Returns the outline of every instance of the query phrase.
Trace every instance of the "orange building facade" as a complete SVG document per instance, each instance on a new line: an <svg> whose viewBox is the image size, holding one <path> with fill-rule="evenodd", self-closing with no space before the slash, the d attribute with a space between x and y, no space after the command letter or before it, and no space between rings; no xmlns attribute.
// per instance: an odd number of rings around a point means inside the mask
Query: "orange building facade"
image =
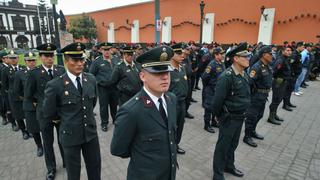
<svg viewBox="0 0 320 180"><path fill-rule="evenodd" d="M220 43L231 43L245 41L252 43L257 43L258 39L260 19L261 17L261 6L268 8L275 8L275 13L272 37L272 43L277 44L281 44L285 41L292 41L319 42L320 37L320 0L224 0L204 0L205 4L204 13L214 13L214 24L213 41ZM107 41L107 25L113 21L115 28L115 42L131 42L131 27L127 23L127 18L131 24L133 20L139 20L139 37L140 42L155 42L155 31L154 22L155 12L154 1L148 2L87 13L90 16L95 19L97 26L98 38L98 42ZM171 39L174 41L182 41L186 42L192 40L197 42L200 38L200 0L160 0L160 18L168 17L172 17L172 26ZM70 19L79 15L70 15L65 18Z"/></svg>

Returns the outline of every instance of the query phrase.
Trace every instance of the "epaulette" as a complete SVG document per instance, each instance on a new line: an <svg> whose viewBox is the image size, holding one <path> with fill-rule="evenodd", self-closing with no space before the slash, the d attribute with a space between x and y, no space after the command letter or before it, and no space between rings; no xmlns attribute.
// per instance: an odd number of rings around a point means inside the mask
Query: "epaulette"
<svg viewBox="0 0 320 180"><path fill-rule="evenodd" d="M124 61L121 61L117 63L117 65L121 65Z"/></svg>
<svg viewBox="0 0 320 180"><path fill-rule="evenodd" d="M226 75L231 75L232 73L231 67L230 69L229 67L226 71Z"/></svg>

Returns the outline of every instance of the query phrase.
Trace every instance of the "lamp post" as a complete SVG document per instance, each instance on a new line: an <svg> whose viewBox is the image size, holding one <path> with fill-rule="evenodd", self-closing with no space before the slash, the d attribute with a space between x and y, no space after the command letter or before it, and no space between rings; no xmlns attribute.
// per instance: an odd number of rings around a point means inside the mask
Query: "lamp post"
<svg viewBox="0 0 320 180"><path fill-rule="evenodd" d="M51 1L53 12L55 32L55 44L57 47L57 61L58 65L60 65L64 66L63 60L62 58L62 54L60 52L61 47L60 42L59 30L58 25L57 18L58 20L56 9L56 5L58 2L58 0L51 0Z"/></svg>
<svg viewBox="0 0 320 180"><path fill-rule="evenodd" d="M200 41L199 41L202 45L202 35L203 27L203 23L204 9L205 5L204 1L201 1L200 6L200 10L201 14L199 15L201 15L200 26Z"/></svg>

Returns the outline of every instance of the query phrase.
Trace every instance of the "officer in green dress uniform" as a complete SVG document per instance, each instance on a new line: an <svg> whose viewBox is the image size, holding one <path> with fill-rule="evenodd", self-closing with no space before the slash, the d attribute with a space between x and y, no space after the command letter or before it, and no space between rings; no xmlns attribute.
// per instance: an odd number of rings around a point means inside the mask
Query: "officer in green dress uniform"
<svg viewBox="0 0 320 180"><path fill-rule="evenodd" d="M85 49L85 45L81 43L73 43L61 49L61 53L64 53L65 63L67 68L67 72L47 83L45 91L45 95L43 109L46 113L44 116L48 122L58 116L61 121L59 134L60 141L63 146L67 171L68 180L80 180L81 164L81 151L82 153L86 167L88 180L101 180L101 161L99 141L97 132L96 123L93 112L97 99L97 89L95 77L92 74L83 72L85 61L83 54Z"/></svg>
<svg viewBox="0 0 320 180"><path fill-rule="evenodd" d="M22 101L19 97L15 95L13 91L14 87L15 73L20 70L25 68L25 66L22 66L18 65L19 57L12 49L8 55L9 60L10 58L10 64L9 66L4 68L1 75L2 87L4 90L8 95L8 100L11 111L12 119L9 121L11 121L13 130L15 131L20 129L22 131L23 139L26 139L25 140L29 138L29 134L26 130L25 124L23 120L24 116L22 109ZM19 127L16 126L16 122L17 123Z"/></svg>
<svg viewBox="0 0 320 180"><path fill-rule="evenodd" d="M186 108L186 104L185 100L187 96L188 90L188 86L186 72L185 68L181 65L183 61L183 57L182 54L183 50L182 47L182 43L179 43L172 46L171 46L174 52L174 55L171 60L171 66L172 66L174 70L170 72L171 80L169 91L175 94L177 98L177 135L176 139L177 145L177 153L180 154L185 154L185 152L183 149L179 147L179 145L182 135L185 120Z"/></svg>
<svg viewBox="0 0 320 180"><path fill-rule="evenodd" d="M49 43L47 44L42 44L36 48L39 52L39 56L42 64L32 70L27 74L24 93L26 103L32 103L36 108L36 116L39 123L42 134L44 149L46 166L48 171L46 177L48 180L54 179L56 171L56 163L54 151L53 147L54 137L54 126L56 129L59 137L59 128L60 124L58 118L52 119L56 121L46 121L43 116L46 112L42 109L44 97L44 93L45 87L48 82L54 78L59 76L65 72L64 66L54 65L54 53L56 49L55 45ZM60 152L64 163L63 149L59 141L58 141Z"/></svg>
<svg viewBox="0 0 320 180"><path fill-rule="evenodd" d="M123 48L122 53L123 51L123 61L119 62L115 67L111 77L111 84L115 85L119 91L119 106L123 105L126 102L141 90L142 84L139 76L139 72L141 68L140 64L133 61L134 49L130 46L126 46L128 47Z"/></svg>
<svg viewBox="0 0 320 180"><path fill-rule="evenodd" d="M28 132L31 133L34 139L35 143L37 147L37 156L39 157L43 155L43 149L40 131L39 123L36 118L36 109L32 102L26 101L24 97L24 92L25 82L27 74L31 70L35 68L36 64L36 56L32 51L25 53L24 58L26 66L26 69L22 70L19 71L15 73L14 90L14 94L16 94L23 102L22 107L24 107L18 110L23 111L26 120L26 124Z"/></svg>
<svg viewBox="0 0 320 180"><path fill-rule="evenodd" d="M1 92L0 95L0 114L2 118L2 125L4 125L8 124L7 113L7 108L8 108L5 104L7 98L6 98L7 96ZM0 61L1 59L0 68L0 89L3 89L1 88L2 86L1 77L1 73L4 67L10 66L9 65L10 62L8 56L7 58L8 53L6 49L5 49L1 51L0 52Z"/></svg>
<svg viewBox="0 0 320 180"><path fill-rule="evenodd" d="M250 91L249 78L244 69L249 66L249 53L247 50L247 43L240 43L238 47L228 52L227 55L233 61L232 65L221 74L216 85L216 91L214 97L212 112L218 117L220 123L218 140L215 149L214 154L213 169L214 175L213 180L224 180L224 176L223 172L227 172L239 177L243 177L243 173L240 170L236 169L234 164L235 156L235 151L238 145L242 126L246 116L246 111L250 104Z"/></svg>
<svg viewBox="0 0 320 180"><path fill-rule="evenodd" d="M108 131L109 116L109 112L108 107L110 107L110 114L114 122L117 109L118 101L119 101L117 88L111 84L111 76L114 69L119 62L116 58L112 58L111 53L112 43L100 43L100 47L102 55L93 62L90 68L89 72L95 76L98 85L99 99L100 111L101 125L102 131Z"/></svg>
<svg viewBox="0 0 320 180"><path fill-rule="evenodd" d="M174 180L176 175L176 166L177 166L175 137L176 131L176 98L173 93L167 92L170 84L170 76L169 71L173 71L170 65L170 60L173 55L172 49L167 46L161 46L148 51L137 58L137 62L142 63L142 69L140 73L140 77L144 85L140 92L139 92L119 109L116 119L114 132L111 144L111 154L117 156L124 158L130 158L127 173L127 180Z"/></svg>

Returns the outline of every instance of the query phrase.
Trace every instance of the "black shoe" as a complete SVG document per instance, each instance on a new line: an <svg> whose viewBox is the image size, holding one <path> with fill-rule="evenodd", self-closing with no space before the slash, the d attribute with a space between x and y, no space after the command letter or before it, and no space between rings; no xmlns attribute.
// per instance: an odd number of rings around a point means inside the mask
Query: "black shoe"
<svg viewBox="0 0 320 180"><path fill-rule="evenodd" d="M283 122L285 120L281 118L277 115L275 115L275 120Z"/></svg>
<svg viewBox="0 0 320 180"><path fill-rule="evenodd" d="M226 168L224 171L227 173L229 173L237 177L243 177L244 175L244 173L239 170L235 168L234 169Z"/></svg>
<svg viewBox="0 0 320 180"><path fill-rule="evenodd" d="M181 149L178 145L177 148L177 153L180 154L185 154L185 150Z"/></svg>
<svg viewBox="0 0 320 180"><path fill-rule="evenodd" d="M19 131L19 127L16 125L12 125L12 131L16 131L15 132Z"/></svg>
<svg viewBox="0 0 320 180"><path fill-rule="evenodd" d="M280 125L282 124L278 121L274 119L269 119L266 121L272 124L279 125Z"/></svg>
<svg viewBox="0 0 320 180"><path fill-rule="evenodd" d="M107 130L108 132L108 127L109 126L105 125L101 127L102 131L106 132Z"/></svg>
<svg viewBox="0 0 320 180"><path fill-rule="evenodd" d="M194 116L188 112L187 111L185 117L190 119L194 119Z"/></svg>
<svg viewBox="0 0 320 180"><path fill-rule="evenodd" d="M303 88L307 88L307 86L302 84L300 87Z"/></svg>
<svg viewBox="0 0 320 180"><path fill-rule="evenodd" d="M211 126L208 126L204 127L204 129L205 130L210 133L215 133L215 131Z"/></svg>
<svg viewBox="0 0 320 180"><path fill-rule="evenodd" d="M29 134L27 132L23 132L22 134L23 136L24 141L25 140L29 139Z"/></svg>
<svg viewBox="0 0 320 180"><path fill-rule="evenodd" d="M247 144L252 147L257 147L258 145L254 142L252 138L247 136L246 138L246 135L243 139L243 142Z"/></svg>
<svg viewBox="0 0 320 180"><path fill-rule="evenodd" d="M52 171L48 171L46 175L46 180L54 180L55 176L55 170L50 170Z"/></svg>
<svg viewBox="0 0 320 180"><path fill-rule="evenodd" d="M215 121L217 120L212 120L211 126L214 127L219 128L219 122Z"/></svg>
<svg viewBox="0 0 320 180"><path fill-rule="evenodd" d="M296 108L298 106L291 104L293 103L289 103L288 106L292 108Z"/></svg>
<svg viewBox="0 0 320 180"><path fill-rule="evenodd" d="M8 123L8 121L4 118L3 117L2 125L7 125Z"/></svg>
<svg viewBox="0 0 320 180"><path fill-rule="evenodd" d="M256 132L255 131L252 133L252 137L256 139L263 140L264 140L264 137Z"/></svg>
<svg viewBox="0 0 320 180"><path fill-rule="evenodd" d="M284 105L282 108L285 110L289 111L293 111L288 105Z"/></svg>
<svg viewBox="0 0 320 180"><path fill-rule="evenodd" d="M41 146L42 147L38 147L37 150L37 156L39 157L43 156L43 147Z"/></svg>
<svg viewBox="0 0 320 180"><path fill-rule="evenodd" d="M195 89L200 90L202 90L198 87L199 86L195 87Z"/></svg>
<svg viewBox="0 0 320 180"><path fill-rule="evenodd" d="M191 99L190 101L194 103L198 102L198 101L192 98Z"/></svg>

